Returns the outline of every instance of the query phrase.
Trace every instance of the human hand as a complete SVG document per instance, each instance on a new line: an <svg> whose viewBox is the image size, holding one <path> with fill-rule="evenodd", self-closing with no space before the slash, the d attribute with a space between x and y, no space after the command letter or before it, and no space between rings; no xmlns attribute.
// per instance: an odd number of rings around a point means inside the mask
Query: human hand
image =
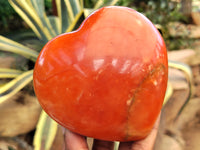
<svg viewBox="0 0 200 150"><path fill-rule="evenodd" d="M137 141L125 142L121 142L119 145L119 150L152 150L155 142L158 130L158 128L160 120L160 114L150 134L144 139ZM88 147L86 139L87 138L83 136L72 132L66 129L64 130L65 144L65 150L89 150ZM114 146L114 142L109 141L105 141L94 139L92 150L113 150Z"/></svg>

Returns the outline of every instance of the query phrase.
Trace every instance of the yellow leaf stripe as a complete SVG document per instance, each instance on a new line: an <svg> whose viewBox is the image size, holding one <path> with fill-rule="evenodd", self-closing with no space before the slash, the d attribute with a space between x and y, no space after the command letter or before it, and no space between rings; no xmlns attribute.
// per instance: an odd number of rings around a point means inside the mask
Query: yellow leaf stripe
<svg viewBox="0 0 200 150"><path fill-rule="evenodd" d="M47 16L45 11L44 0L31 0L32 3L29 5L35 10L37 15L41 21L42 25L46 27L47 27L47 29L49 33L51 36L51 37L55 37L56 35L56 33L49 20Z"/></svg>
<svg viewBox="0 0 200 150"><path fill-rule="evenodd" d="M84 8L84 16L87 17L94 11L97 9L101 8L99 7L108 6L112 6L116 4L119 0L111 0L110 2L106 3L104 3L104 0L98 0L95 5L94 8L90 9L92 8Z"/></svg>
<svg viewBox="0 0 200 150"><path fill-rule="evenodd" d="M164 100L163 105L163 106L168 102L171 97L173 93L173 88L170 82L168 82L167 88Z"/></svg>
<svg viewBox="0 0 200 150"><path fill-rule="evenodd" d="M118 1L119 0L115 0L111 1L110 6L111 4L111 6L116 4Z"/></svg>
<svg viewBox="0 0 200 150"><path fill-rule="evenodd" d="M31 70L26 72L25 72L21 74L9 82L4 85L5 86L0 87L0 103L4 102L6 100L15 94L29 83L32 81L33 77L33 70Z"/></svg>
<svg viewBox="0 0 200 150"><path fill-rule="evenodd" d="M18 76L22 73L22 71L14 69L2 68L0 68L0 78L14 78Z"/></svg>
<svg viewBox="0 0 200 150"><path fill-rule="evenodd" d="M83 0L80 0L80 6L82 10L84 8L84 4Z"/></svg>
<svg viewBox="0 0 200 150"><path fill-rule="evenodd" d="M35 51L19 43L9 39L0 35L0 50L11 52L22 55L23 56L27 58L33 60L31 61L36 61L36 60L38 56L38 52Z"/></svg>
<svg viewBox="0 0 200 150"><path fill-rule="evenodd" d="M55 121L50 118L44 111L42 111L40 116L39 121L37 125L35 134L33 144L34 142L34 147L35 149L33 150L49 150L51 147L55 137L57 131L58 125Z"/></svg>
<svg viewBox="0 0 200 150"><path fill-rule="evenodd" d="M67 29L66 32L71 32L74 28L80 18L83 13L83 10L81 10L76 16L73 21Z"/></svg>
<svg viewBox="0 0 200 150"><path fill-rule="evenodd" d="M61 33L63 32L67 32L72 31L73 27L74 28L78 21L80 17L83 12L82 1L76 0L71 1L69 0L56 0L56 4L58 12L59 23L59 27L58 28Z"/></svg>
<svg viewBox="0 0 200 150"><path fill-rule="evenodd" d="M110 2L104 3L104 0L98 0L95 5L93 9L95 10L103 6L112 6L116 4L119 0L111 0Z"/></svg>
<svg viewBox="0 0 200 150"><path fill-rule="evenodd" d="M67 7L69 18L72 22L74 20L74 16L73 12L72 7L69 0L65 0L65 3Z"/></svg>
<svg viewBox="0 0 200 150"><path fill-rule="evenodd" d="M32 29L40 39L44 40L46 42L53 38L53 35L51 35L47 27L42 23L41 19L38 15L36 11L32 5L31 4L30 0L8 0L9 2L16 11Z"/></svg>
<svg viewBox="0 0 200 150"><path fill-rule="evenodd" d="M105 0L98 0L95 5L93 9L95 10L101 7L102 5L103 7L104 1Z"/></svg>
<svg viewBox="0 0 200 150"><path fill-rule="evenodd" d="M85 18L89 16L94 10L94 9L85 8L84 10L84 14Z"/></svg>

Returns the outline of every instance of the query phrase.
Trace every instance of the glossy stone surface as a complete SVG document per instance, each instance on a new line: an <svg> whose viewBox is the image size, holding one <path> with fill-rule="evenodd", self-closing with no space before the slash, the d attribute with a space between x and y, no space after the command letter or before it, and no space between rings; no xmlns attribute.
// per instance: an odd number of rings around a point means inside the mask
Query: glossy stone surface
<svg viewBox="0 0 200 150"><path fill-rule="evenodd" d="M34 71L34 89L40 103L45 111L54 119L59 123L70 130L83 135L105 140L118 141L126 141L142 139L150 132L161 109L167 85L168 69L167 54L164 42L158 31L148 19L139 13L129 8L128 7L106 7L96 11L85 20L77 31L70 33L63 34L48 42L41 52L36 63Z"/></svg>

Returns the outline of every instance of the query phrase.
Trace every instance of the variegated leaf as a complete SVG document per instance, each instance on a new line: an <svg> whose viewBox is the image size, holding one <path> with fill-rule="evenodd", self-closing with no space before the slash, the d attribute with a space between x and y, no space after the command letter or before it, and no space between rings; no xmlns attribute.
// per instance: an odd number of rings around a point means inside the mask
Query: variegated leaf
<svg viewBox="0 0 200 150"><path fill-rule="evenodd" d="M58 17L56 16L48 16L49 23L50 23L56 35L62 34L61 33L59 28L60 26L60 22Z"/></svg>
<svg viewBox="0 0 200 150"><path fill-rule="evenodd" d="M83 12L82 4L81 1L77 0L56 0L56 2L58 13L59 18L61 22L60 25L61 25L60 27L61 33L68 32L72 31L75 26L77 23L79 19Z"/></svg>
<svg viewBox="0 0 200 150"><path fill-rule="evenodd" d="M32 4L30 0L8 0L9 2L15 10L22 18L32 29L38 37L39 38L45 42L46 42L53 38L53 37L48 29L48 27L43 24L41 20L33 6L30 4Z"/></svg>
<svg viewBox="0 0 200 150"><path fill-rule="evenodd" d="M98 0L95 5L93 9L95 10L103 6L104 2L104 0Z"/></svg>
<svg viewBox="0 0 200 150"><path fill-rule="evenodd" d="M95 5L94 8L84 8L84 16L87 17L94 11L97 9L101 8L99 7L108 6L112 6L116 4L119 0L108 0L105 4L104 0L98 0Z"/></svg>
<svg viewBox="0 0 200 150"><path fill-rule="evenodd" d="M51 37L55 37L57 35L54 29L51 24L51 23L48 18L45 11L44 0L31 0L32 5L36 12L36 13L40 19L42 23L43 26L47 27L48 31L51 36Z"/></svg>
<svg viewBox="0 0 200 150"><path fill-rule="evenodd" d="M25 72L21 74L9 82L4 85L0 87L0 103L4 102L6 100L15 94L19 91L29 83L32 81L33 77L33 70L31 70L26 72Z"/></svg>
<svg viewBox="0 0 200 150"><path fill-rule="evenodd" d="M34 137L34 147L35 149L33 150L50 150L51 147L57 132L58 124L53 120L43 111L41 112L43 113L41 113L39 121L37 125L36 130Z"/></svg>
<svg viewBox="0 0 200 150"><path fill-rule="evenodd" d="M119 0L106 0L106 3L105 0L98 0L95 5L93 9L95 10L101 7L106 6L112 6L116 4Z"/></svg>
<svg viewBox="0 0 200 150"><path fill-rule="evenodd" d="M163 105L163 106L168 102L171 97L173 93L173 88L171 84L170 83L169 81L167 87L167 88L164 100Z"/></svg>
<svg viewBox="0 0 200 150"><path fill-rule="evenodd" d="M65 32L71 32L73 30L77 23L83 13L83 10L81 10L75 17L71 24L70 25Z"/></svg>
<svg viewBox="0 0 200 150"><path fill-rule="evenodd" d="M188 65L180 62L174 61L170 61L169 59L168 64L170 68L174 68L179 70L185 73L186 78L188 82L189 88L189 92L188 97L187 97L185 102L179 111L176 117L176 119L179 117L185 107L189 101L191 97L192 93L192 85L193 79L192 79L193 77L191 69Z"/></svg>
<svg viewBox="0 0 200 150"><path fill-rule="evenodd" d="M35 51L19 43L14 41L2 36L0 36L0 50L4 51L11 52L22 55L23 56L33 61L37 61L36 60L38 56L38 52Z"/></svg>
<svg viewBox="0 0 200 150"><path fill-rule="evenodd" d="M66 6L64 0L56 0L56 4L58 13L58 16L60 21L59 32L62 33L66 31L70 23L69 22L68 15L68 11Z"/></svg>
<svg viewBox="0 0 200 150"><path fill-rule="evenodd" d="M14 78L20 75L21 73L22 75L22 71L14 69L4 68L0 68L0 78Z"/></svg>
<svg viewBox="0 0 200 150"><path fill-rule="evenodd" d="M84 14L85 18L89 16L94 10L95 9L85 8L84 9Z"/></svg>
<svg viewBox="0 0 200 150"><path fill-rule="evenodd" d="M120 142L116 141L114 143L114 150L118 150Z"/></svg>

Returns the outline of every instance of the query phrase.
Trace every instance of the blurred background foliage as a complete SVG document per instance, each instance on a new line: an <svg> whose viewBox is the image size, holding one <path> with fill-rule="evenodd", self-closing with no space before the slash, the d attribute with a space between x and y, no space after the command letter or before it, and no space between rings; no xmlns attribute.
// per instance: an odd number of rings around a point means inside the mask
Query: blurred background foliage
<svg viewBox="0 0 200 150"><path fill-rule="evenodd" d="M181 10L181 2L178 0L124 0L118 0L117 5L130 7L142 13L146 16L155 24L159 25L160 28L162 28L161 30L167 46L169 50L177 49L187 47L192 41L189 39L185 40L185 37L173 38L175 37L170 36L167 26L169 22L180 21L178 22L188 23L192 22L190 16L185 15ZM0 34L5 35L3 34L8 34L8 32L16 31L16 29L20 29L21 30L25 29L28 30L29 28L26 24L19 16L10 5L8 1L6 0L2 0L4 1L0 1ZM56 15L55 11L52 5L53 4L52 0L45 0L45 8L48 16L49 15ZM87 8L93 8L97 1L98 0L85 0L84 3L84 7ZM101 0L105 3L110 0Z"/></svg>
<svg viewBox="0 0 200 150"><path fill-rule="evenodd" d="M9 2L7 0L2 0L0 1L0 13L1 15L0 15L0 28L1 30L0 30L2 32L2 31L5 31L5 30L8 31L8 30L12 30L15 29L15 27L21 26L20 23L19 24L18 23L16 24L16 22L15 22L15 25L14 25L14 23L12 23L14 20L15 19L15 21L20 19L20 17L18 16L18 14L14 11L14 9L10 6ZM13 28L13 26L16 26ZM16 19L16 18L18 18Z"/></svg>
<svg viewBox="0 0 200 150"><path fill-rule="evenodd" d="M168 23L171 22L176 22L190 23L191 20L189 16L184 15L181 11L181 5L180 1L166 0L121 0L117 3L120 5L127 6L132 8L142 13L148 18L155 24L158 25L159 28L165 41L168 48L168 50L180 49L181 48L186 47L190 44L189 41L185 43L185 38L175 38L171 36L170 35L168 29Z"/></svg>
<svg viewBox="0 0 200 150"><path fill-rule="evenodd" d="M168 0L119 0L116 5L125 6L130 7L144 14L154 23L157 24L165 25L167 23L171 21L182 21L187 22L188 18L181 13L180 10L180 3L176 1ZM20 24L17 24L16 19L20 19L19 15L18 15L10 5L8 1L4 0L0 2L0 15L1 13L0 19L0 23L1 29L4 28L8 31L11 30L16 29L13 27L17 27L20 26L21 28ZM45 6L47 13L51 14L53 10L52 9L52 1L50 0L45 0ZM85 0L84 3L85 8L93 8L97 0ZM12 22L11 22L14 18L15 20L16 21ZM103 0L105 4L107 0ZM0 31L1 33L3 30ZM23 23L22 20L21 23Z"/></svg>

